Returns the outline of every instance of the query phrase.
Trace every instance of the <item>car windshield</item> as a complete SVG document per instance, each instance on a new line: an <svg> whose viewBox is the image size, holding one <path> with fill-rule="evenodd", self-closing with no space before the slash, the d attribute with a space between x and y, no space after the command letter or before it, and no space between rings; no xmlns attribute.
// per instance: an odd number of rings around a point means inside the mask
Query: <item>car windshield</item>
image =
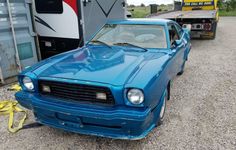
<svg viewBox="0 0 236 150"><path fill-rule="evenodd" d="M98 43L96 44L116 45L132 46L132 45L137 47L146 48L167 48L167 44L165 31L164 26L156 25L138 25L110 24L106 24L99 32L91 41Z"/></svg>

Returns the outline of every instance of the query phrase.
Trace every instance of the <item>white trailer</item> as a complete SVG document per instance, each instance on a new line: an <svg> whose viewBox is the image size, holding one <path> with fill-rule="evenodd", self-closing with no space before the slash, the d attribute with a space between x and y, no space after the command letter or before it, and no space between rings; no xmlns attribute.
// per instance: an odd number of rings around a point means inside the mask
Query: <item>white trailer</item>
<svg viewBox="0 0 236 150"><path fill-rule="evenodd" d="M84 42L90 39L92 35L102 27L108 20L119 19L126 19L126 0L46 0L34 0L34 14L36 30L39 38L39 44L40 46L42 59L70 50L83 46Z"/></svg>

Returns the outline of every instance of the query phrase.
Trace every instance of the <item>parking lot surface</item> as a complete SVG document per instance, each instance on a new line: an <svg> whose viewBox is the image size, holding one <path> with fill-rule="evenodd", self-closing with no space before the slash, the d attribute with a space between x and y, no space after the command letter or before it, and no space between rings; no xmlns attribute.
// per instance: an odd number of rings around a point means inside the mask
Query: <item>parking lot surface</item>
<svg viewBox="0 0 236 150"><path fill-rule="evenodd" d="M183 75L175 78L171 90L171 100L168 102L166 116L164 124L154 129L145 139L137 141L116 140L70 133L60 130L44 126L37 128L22 130L15 134L12 134L7 131L7 117L0 117L0 149L44 149L104 149L118 150L121 149L163 149L197 149L201 150L210 149L227 149L231 150L236 149L236 25L236 18L231 17L221 18L218 27L217 36L215 40L196 40L192 41L192 50ZM8 86L0 88L0 100L10 99L14 99L14 93L6 90ZM26 123L32 123L34 120L32 113L29 111L29 118Z"/></svg>

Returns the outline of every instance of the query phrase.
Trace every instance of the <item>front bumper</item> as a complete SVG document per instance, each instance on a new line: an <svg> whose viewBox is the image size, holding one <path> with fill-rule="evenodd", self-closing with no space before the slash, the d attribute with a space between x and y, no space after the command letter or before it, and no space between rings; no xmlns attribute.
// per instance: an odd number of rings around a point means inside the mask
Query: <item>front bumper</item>
<svg viewBox="0 0 236 150"><path fill-rule="evenodd" d="M131 139L135 140L144 138L155 126L158 118L155 114L159 114L161 107L157 106L154 110L139 108L134 109L129 107L114 107L108 106L100 107L71 104L67 104L59 101L55 99L38 96L21 91L16 94L16 98L19 103L23 106L29 109L32 109L36 118L38 122L49 126L73 132L84 134L94 135L99 136L120 139Z"/></svg>

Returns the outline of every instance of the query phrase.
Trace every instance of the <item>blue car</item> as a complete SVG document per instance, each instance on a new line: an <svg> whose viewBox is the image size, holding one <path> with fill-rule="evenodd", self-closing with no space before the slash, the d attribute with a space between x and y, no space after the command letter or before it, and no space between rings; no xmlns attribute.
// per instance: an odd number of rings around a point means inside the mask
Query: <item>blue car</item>
<svg viewBox="0 0 236 150"><path fill-rule="evenodd" d="M16 98L21 105L28 109L32 110L37 121L41 124L73 132L84 134L121 139L131 139L135 140L144 138L155 127L163 122L166 108L166 103L170 98L170 87L171 82L176 75L181 75L184 71L185 62L187 61L191 47L189 31L180 27L176 22L168 20L140 19L131 19L133 20L114 21L107 23L90 41L86 43L84 47L54 56L39 63L23 71L18 78L23 91L16 93Z"/></svg>

